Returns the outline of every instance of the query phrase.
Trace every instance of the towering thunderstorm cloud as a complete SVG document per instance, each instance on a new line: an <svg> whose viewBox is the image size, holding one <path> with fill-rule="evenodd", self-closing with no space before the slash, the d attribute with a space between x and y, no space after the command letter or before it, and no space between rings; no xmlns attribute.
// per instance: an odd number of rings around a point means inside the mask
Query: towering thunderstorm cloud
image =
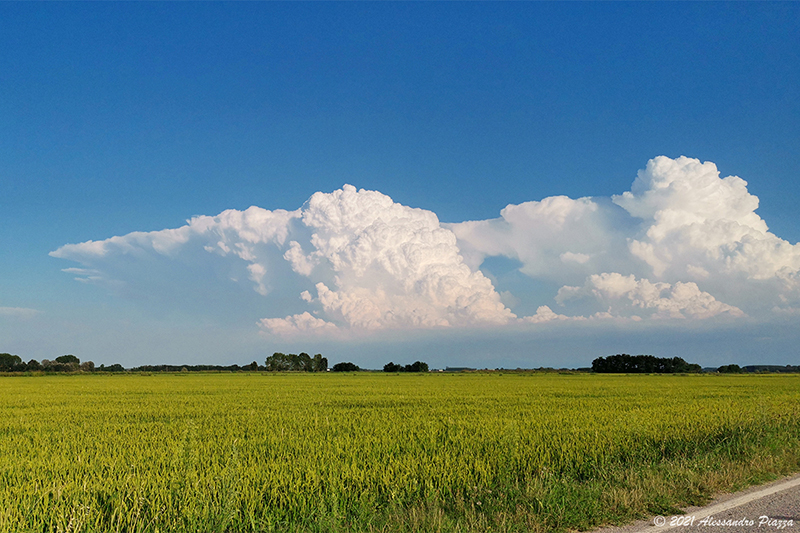
<svg viewBox="0 0 800 533"><path fill-rule="evenodd" d="M265 333L339 335L351 332L390 329L531 325L579 320L627 320L734 319L773 313L796 314L800 297L800 245L793 245L769 232L766 223L755 213L759 199L748 193L745 180L734 176L721 178L714 164L684 157L673 159L661 156L652 160L638 174L630 190L611 198L571 198L560 196L505 207L496 219L442 225L433 212L401 205L377 191L358 190L349 185L331 193L316 192L298 211L251 208L244 211L228 210L216 216L197 216L182 227L62 246L50 255L78 262L82 267L64 269L81 281L100 284L119 291L134 290L139 292L179 290L183 271L194 270L193 284L204 284L246 283L267 301L285 299L287 290L296 290L291 301L306 308L299 313L262 318L258 323ZM503 301L529 302L539 309L531 316L518 316L505 306L490 278L481 269L487 257L501 256L518 261L523 275L562 287L552 294L518 293Z"/></svg>

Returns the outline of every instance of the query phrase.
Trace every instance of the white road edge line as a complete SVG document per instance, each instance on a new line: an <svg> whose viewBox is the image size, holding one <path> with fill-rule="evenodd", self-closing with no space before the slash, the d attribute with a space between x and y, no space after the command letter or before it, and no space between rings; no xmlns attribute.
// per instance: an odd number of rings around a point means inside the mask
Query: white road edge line
<svg viewBox="0 0 800 533"><path fill-rule="evenodd" d="M713 506L689 513L701 519L738 507L762 498L794 487L800 485L800 476L798 478L781 483L772 486ZM659 532L666 531L685 526L678 525L672 526L667 525L663 526L656 526L651 519L651 523L639 532L651 532L655 531Z"/></svg>

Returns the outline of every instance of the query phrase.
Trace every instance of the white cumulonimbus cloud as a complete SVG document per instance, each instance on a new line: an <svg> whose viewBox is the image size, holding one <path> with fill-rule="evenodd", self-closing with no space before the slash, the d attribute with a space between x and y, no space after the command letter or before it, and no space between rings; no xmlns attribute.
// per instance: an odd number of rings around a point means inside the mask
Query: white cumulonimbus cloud
<svg viewBox="0 0 800 533"><path fill-rule="evenodd" d="M583 287L564 286L557 292L556 301L562 303L572 300L587 298L595 299L608 309L602 316L621 317L640 319L643 313L652 318L671 319L680 318L704 319L724 314L734 317L741 317L745 314L739 309L716 300L711 294L701 291L694 282L679 282L672 284L661 282L651 282L646 279L636 279L634 275L625 276L618 273L603 273L590 276Z"/></svg>
<svg viewBox="0 0 800 533"><path fill-rule="evenodd" d="M759 204L758 198L748 193L746 181L736 176L721 178L715 164L685 157L673 160L662 156L649 161L645 169L639 172L631 191L613 197L613 201L633 216L642 219L644 223L641 233L628 241L630 252L650 266L655 276L677 278L689 276L703 280L712 274L743 273L748 279L763 280L783 276L793 277L800 269L800 245L793 245L769 232L766 224L755 212Z"/></svg>
<svg viewBox="0 0 800 533"><path fill-rule="evenodd" d="M316 285L317 297L327 315L351 326L366 329L412 326L427 327L478 324L502 324L515 317L502 303L490 281L480 271L472 271L460 256L453 233L443 228L434 213L397 204L387 196L373 191L356 191L355 187L348 186L331 194L315 193L303 209L302 222L313 232L310 242L313 251L292 265L298 273L310 272L308 265L323 264L334 273L333 288L320 281Z"/></svg>
<svg viewBox="0 0 800 533"><path fill-rule="evenodd" d="M319 318L315 317L306 311L300 314L292 315L282 318L267 318L261 319L260 324L264 329L276 334L286 336L291 336L299 333L310 334L328 333L331 334L338 332L339 328L334 324Z"/></svg>
<svg viewBox="0 0 800 533"><path fill-rule="evenodd" d="M465 258L473 268L477 268L487 256L504 256L518 260L522 263L520 270L528 276L565 280L576 274L582 275L615 267L619 256L626 244L616 239L619 215L592 198L571 199L565 196L556 196L517 205L509 205L501 211L501 217L497 219L465 222L447 225L459 238L459 246Z"/></svg>
<svg viewBox="0 0 800 533"><path fill-rule="evenodd" d="M201 249L208 254L235 259L244 264L248 279L258 293L268 297L283 281L275 276L289 274L313 281L316 298L307 289L298 295L323 317L317 317L307 311L282 318L269 318L259 321L264 330L279 334L304 333L335 333L341 329L372 330L388 328L433 327L504 324L516 318L502 303L491 282L479 271L473 271L462 261L453 232L442 227L434 213L397 204L379 192L362 190L346 185L343 189L330 193L315 193L301 209L294 211L269 211L254 206L244 211L229 210L215 217L197 216L180 228L147 233L134 233L97 242L93 241L61 247L50 255L81 262L87 269L68 269L70 273L87 274L78 279L108 284L127 282L114 274L130 271L120 266L134 261L140 268L165 257L184 264L189 256L198 261L198 255L186 251Z"/></svg>
<svg viewBox="0 0 800 533"><path fill-rule="evenodd" d="M349 331L531 324L605 318L638 320L703 319L718 316L736 318L766 312L792 316L800 305L800 247L770 233L765 222L755 213L759 200L748 192L745 181L735 176L721 178L715 164L684 157L673 159L661 156L652 160L638 174L630 191L610 198L572 198L557 196L505 207L497 219L442 224L433 212L401 205L380 192L360 190L348 185L331 193L316 192L299 210L268 210L257 207L192 218L184 227L153 232L137 232L104 240L64 245L50 255L79 262L82 267L64 269L81 281L105 285L120 292L167 293L185 287L184 298L203 293L188 283L204 284L203 280L245 283L272 305L271 317L258 321L264 332L281 335L307 334L342 335ZM514 259L525 276L562 287L546 297L496 288L480 268L493 255ZM501 302L523 303L532 298L536 313L520 319ZM289 314L276 312L284 304L292 308Z"/></svg>
<svg viewBox="0 0 800 533"><path fill-rule="evenodd" d="M674 159L662 156L653 159L638 173L631 190L610 199L557 197L505 207L498 219L466 222L448 225L459 238L459 245L473 265L479 265L486 256L500 255L521 261L520 270L530 276L560 283L568 287L590 283L590 277L613 271L638 278L640 283L689 283L736 306L790 311L800 303L800 245L790 243L769 232L766 224L755 212L759 200L747 191L746 182L737 176L721 178L715 164L686 157ZM562 298L559 303L566 305L570 302Z"/></svg>

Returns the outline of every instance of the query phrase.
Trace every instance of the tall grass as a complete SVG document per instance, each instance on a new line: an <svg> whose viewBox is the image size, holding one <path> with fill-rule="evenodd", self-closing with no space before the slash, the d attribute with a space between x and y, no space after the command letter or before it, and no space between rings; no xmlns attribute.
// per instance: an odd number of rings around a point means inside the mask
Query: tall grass
<svg viewBox="0 0 800 533"><path fill-rule="evenodd" d="M586 528L643 514L674 511L676 506L701 502L717 490L731 489L800 467L800 379L796 376L619 376L528 374L384 375L244 374L104 375L0 378L0 531L548 531Z"/></svg>

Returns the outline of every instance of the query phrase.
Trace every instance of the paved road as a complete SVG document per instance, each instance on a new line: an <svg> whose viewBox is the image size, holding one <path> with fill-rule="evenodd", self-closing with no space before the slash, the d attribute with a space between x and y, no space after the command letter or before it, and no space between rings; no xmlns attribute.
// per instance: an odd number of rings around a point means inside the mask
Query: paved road
<svg viewBox="0 0 800 533"><path fill-rule="evenodd" d="M745 533L779 531L790 532L800 532L800 474L765 485L754 487L738 493L722 495L707 506L686 508L686 515L656 517L624 527L612 527L598 530L594 533L681 533L713 532L726 533Z"/></svg>

